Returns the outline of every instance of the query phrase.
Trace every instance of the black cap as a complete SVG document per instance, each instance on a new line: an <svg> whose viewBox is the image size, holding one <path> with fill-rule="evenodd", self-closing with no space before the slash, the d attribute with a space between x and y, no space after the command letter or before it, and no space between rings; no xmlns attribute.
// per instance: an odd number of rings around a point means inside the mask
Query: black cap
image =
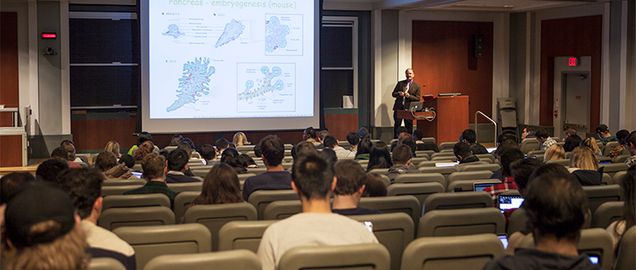
<svg viewBox="0 0 636 270"><path fill-rule="evenodd" d="M11 243L18 248L27 247L51 242L71 231L75 225L75 208L68 194L56 187L48 183L36 182L27 186L22 190L11 198L7 204L5 215L5 225L7 236ZM46 221L52 221L56 222L58 226L48 231L36 232L31 232L33 225Z"/></svg>
<svg viewBox="0 0 636 270"><path fill-rule="evenodd" d="M609 130L608 126L604 124L599 125L596 129L596 131L597 133L608 132Z"/></svg>

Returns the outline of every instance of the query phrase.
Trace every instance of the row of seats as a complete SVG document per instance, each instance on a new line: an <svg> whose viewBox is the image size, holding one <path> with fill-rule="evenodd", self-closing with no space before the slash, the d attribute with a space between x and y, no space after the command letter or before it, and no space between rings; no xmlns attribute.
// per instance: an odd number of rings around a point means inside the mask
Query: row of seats
<svg viewBox="0 0 636 270"><path fill-rule="evenodd" d="M331 247L308 247L291 250L283 256L278 269L405 269L481 269L488 261L503 255L503 246L495 234L478 234L453 236L430 236L413 238L412 225L399 226L409 220L404 214L384 214L380 215L358 216L356 220L374 222L373 231L381 245L371 244ZM222 228L220 234L219 252L211 253L210 233L201 224L186 224L162 226L127 227L115 229L114 233L132 245L136 252L137 268L150 270L187 268L192 270L201 269L260 269L259 261L252 252L256 252L264 231L274 221L232 221ZM594 254L600 257L603 269L611 269L614 264L614 255L611 237L604 229L583 229L578 247L580 253ZM632 269L636 260L633 255L636 251L636 228L631 228L624 235L620 245L615 270ZM96 260L91 263L91 270L124 268L106 268L106 265L117 265L112 261ZM521 248L532 248L534 243L530 234L521 243Z"/></svg>

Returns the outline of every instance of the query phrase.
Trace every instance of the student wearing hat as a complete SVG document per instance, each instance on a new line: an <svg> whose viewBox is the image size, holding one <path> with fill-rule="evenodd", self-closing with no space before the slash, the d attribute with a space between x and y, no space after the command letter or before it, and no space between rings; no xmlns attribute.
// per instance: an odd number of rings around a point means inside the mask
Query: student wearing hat
<svg viewBox="0 0 636 270"><path fill-rule="evenodd" d="M603 143L603 145L607 144L609 142L613 141L617 141L616 137L610 133L608 126L604 124L600 124L596 129L596 132L599 140Z"/></svg>

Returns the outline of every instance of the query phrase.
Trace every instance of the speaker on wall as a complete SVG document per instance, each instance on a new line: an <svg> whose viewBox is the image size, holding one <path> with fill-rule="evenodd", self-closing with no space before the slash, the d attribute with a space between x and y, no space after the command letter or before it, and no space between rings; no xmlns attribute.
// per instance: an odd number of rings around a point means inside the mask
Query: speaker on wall
<svg viewBox="0 0 636 270"><path fill-rule="evenodd" d="M473 56L477 58L480 57L482 57L484 53L483 43L484 39L484 35L482 34L474 34L472 38L473 40Z"/></svg>

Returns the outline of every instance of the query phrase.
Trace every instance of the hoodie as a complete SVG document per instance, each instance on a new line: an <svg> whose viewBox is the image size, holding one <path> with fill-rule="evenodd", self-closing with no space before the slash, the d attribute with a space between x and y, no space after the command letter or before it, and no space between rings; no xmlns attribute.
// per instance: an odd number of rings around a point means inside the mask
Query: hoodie
<svg viewBox="0 0 636 270"><path fill-rule="evenodd" d="M600 265L591 264L588 255L581 255L577 257L573 257L540 251L535 249L519 249L514 256L506 256L488 263L483 269L486 270L529 270L549 269L556 270L601 270Z"/></svg>

